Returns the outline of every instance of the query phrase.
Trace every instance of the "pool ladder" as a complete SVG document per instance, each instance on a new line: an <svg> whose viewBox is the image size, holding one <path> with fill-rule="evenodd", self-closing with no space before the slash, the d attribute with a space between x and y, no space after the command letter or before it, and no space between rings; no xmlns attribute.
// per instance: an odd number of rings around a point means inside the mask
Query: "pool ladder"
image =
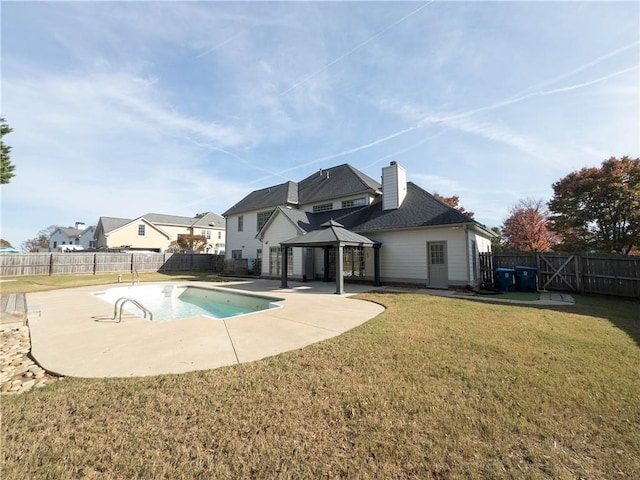
<svg viewBox="0 0 640 480"><path fill-rule="evenodd" d="M153 320L153 313L137 300L129 297L121 297L115 302L114 307L114 312L113 319L115 320L117 316L119 324L122 320L122 316L123 310L124 305L129 302L140 309L144 314L145 320L149 314L149 320ZM118 312L118 307L119 309L119 315Z"/></svg>

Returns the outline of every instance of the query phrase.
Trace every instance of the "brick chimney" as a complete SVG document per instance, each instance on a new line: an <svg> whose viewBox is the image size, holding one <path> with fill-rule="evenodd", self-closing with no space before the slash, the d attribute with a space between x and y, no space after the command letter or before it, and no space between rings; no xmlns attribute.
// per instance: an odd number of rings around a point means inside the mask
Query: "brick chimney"
<svg viewBox="0 0 640 480"><path fill-rule="evenodd" d="M382 169L383 210L391 210L399 208L402 204L407 192L406 170L394 161L392 161L389 166Z"/></svg>

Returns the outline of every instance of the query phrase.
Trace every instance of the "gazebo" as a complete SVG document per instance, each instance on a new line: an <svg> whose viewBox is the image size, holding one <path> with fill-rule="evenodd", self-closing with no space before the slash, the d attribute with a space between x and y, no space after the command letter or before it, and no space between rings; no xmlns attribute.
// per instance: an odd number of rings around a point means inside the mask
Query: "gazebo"
<svg viewBox="0 0 640 480"><path fill-rule="evenodd" d="M344 247L374 247L374 286L380 286L380 256L379 252L381 244L359 234L349 231L340 223L330 220L320 226L320 229L280 242L282 250L282 273L281 288L288 288L288 250L293 247L324 248L325 275L327 275L329 262L328 252L331 247L336 248L336 294L344 294L344 268L343 255Z"/></svg>

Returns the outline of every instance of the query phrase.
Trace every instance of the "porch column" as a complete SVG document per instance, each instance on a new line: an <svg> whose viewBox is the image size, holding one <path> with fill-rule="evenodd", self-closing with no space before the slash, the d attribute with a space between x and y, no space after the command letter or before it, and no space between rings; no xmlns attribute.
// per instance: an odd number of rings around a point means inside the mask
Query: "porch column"
<svg viewBox="0 0 640 480"><path fill-rule="evenodd" d="M289 288L287 283L288 277L287 279L288 265L288 250L290 247L285 246L281 248L281 252L282 256L281 261L282 270L281 275L281 288L285 289Z"/></svg>
<svg viewBox="0 0 640 480"><path fill-rule="evenodd" d="M381 279L380 266L381 268L380 259L380 245L374 245L374 286L381 286Z"/></svg>
<svg viewBox="0 0 640 480"><path fill-rule="evenodd" d="M342 244L339 244L336 249L336 294L344 294L344 277L343 279L344 271L343 273L344 267L343 252L344 248Z"/></svg>

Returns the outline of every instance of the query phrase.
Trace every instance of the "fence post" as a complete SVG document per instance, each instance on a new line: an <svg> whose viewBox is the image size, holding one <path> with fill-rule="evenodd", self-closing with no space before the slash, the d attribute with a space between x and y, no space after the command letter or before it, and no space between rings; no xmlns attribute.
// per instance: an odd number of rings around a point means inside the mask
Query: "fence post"
<svg viewBox="0 0 640 480"><path fill-rule="evenodd" d="M576 266L576 286L578 291L582 294L584 294L585 288L584 290L583 265L583 254L576 254L576 258L575 262Z"/></svg>
<svg viewBox="0 0 640 480"><path fill-rule="evenodd" d="M50 253L49 266L49 276L52 276L53 274L53 253Z"/></svg>

